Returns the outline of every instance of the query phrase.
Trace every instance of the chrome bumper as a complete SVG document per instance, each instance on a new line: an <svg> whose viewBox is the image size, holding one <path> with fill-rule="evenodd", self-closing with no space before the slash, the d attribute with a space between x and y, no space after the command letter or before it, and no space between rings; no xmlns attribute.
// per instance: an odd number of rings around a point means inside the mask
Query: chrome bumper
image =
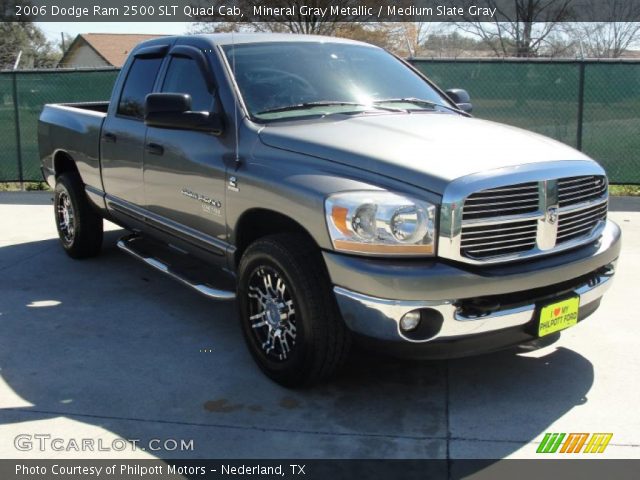
<svg viewBox="0 0 640 480"><path fill-rule="evenodd" d="M533 303L515 308L504 308L483 316L464 316L456 305L457 300L439 301L413 301L384 299L357 293L341 287L333 287L344 320L349 328L356 333L379 340L400 341L415 343L427 343L477 335L525 325L534 319L537 306ZM420 339L410 338L400 329L400 319L408 312L423 309L437 310L444 319L438 332L428 338ZM615 265L611 264L607 272L595 276L590 281L576 287L573 291L579 295L581 308L601 298L611 285Z"/></svg>

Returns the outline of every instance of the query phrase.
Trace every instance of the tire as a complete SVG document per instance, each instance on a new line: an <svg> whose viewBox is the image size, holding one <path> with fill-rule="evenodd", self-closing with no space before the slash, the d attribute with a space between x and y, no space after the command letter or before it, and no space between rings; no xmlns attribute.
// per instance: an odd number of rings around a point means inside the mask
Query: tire
<svg viewBox="0 0 640 480"><path fill-rule="evenodd" d="M296 387L314 384L330 377L346 360L351 344L351 336L340 315L328 275L318 248L302 234L279 234L262 238L250 245L239 262L238 303L241 325L245 340L254 359L263 372L274 381L286 387Z"/></svg>
<svg viewBox="0 0 640 480"><path fill-rule="evenodd" d="M103 220L93 209L88 200L81 179L77 173L63 173L57 179L54 194L54 212L56 224L61 245L69 256L76 259L92 257L100 254L103 238Z"/></svg>

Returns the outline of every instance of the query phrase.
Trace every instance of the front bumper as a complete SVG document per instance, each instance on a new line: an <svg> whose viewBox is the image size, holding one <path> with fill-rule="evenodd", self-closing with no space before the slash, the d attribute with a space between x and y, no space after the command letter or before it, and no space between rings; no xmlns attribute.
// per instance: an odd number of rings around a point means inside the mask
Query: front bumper
<svg viewBox="0 0 640 480"><path fill-rule="evenodd" d="M608 221L602 236L597 242L569 252L516 264L479 268L447 263L435 260L418 262L371 259L348 256L325 252L325 258L340 310L347 325L353 332L371 340L383 341L390 344L412 346L407 350L416 351L416 347L438 344L435 356L456 356L496 349L536 338L537 311L540 307L567 296L576 294L580 296L579 320L584 319L598 307L601 297L610 286L620 249L621 231L615 223ZM399 325L401 317L414 309L423 312L421 330L415 332L403 332Z"/></svg>

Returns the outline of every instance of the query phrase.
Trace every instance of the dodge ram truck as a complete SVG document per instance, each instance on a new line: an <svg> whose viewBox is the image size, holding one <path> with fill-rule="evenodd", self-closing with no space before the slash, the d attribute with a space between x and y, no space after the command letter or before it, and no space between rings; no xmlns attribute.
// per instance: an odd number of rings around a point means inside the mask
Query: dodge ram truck
<svg viewBox="0 0 640 480"><path fill-rule="evenodd" d="M415 358L440 358L470 355L551 338L595 312L611 283L622 240L619 227L607 218L609 181L599 164L573 148L534 133L472 117L469 95L461 88L444 91L403 60L374 45L328 37L273 34L217 34L158 38L141 43L131 52L116 81L110 102L46 105L40 117L38 133L43 176L54 191L54 214L62 248L73 258L93 257L101 251L104 218L129 231L117 244L124 251L212 299L236 302L242 332L256 364L273 380L289 387L325 380L343 364L354 341L364 342L379 352Z"/></svg>

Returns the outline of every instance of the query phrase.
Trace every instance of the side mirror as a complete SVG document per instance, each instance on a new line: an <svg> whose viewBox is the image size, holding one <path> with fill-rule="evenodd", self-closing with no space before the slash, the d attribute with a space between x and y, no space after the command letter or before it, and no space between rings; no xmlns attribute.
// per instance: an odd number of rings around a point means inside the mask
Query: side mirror
<svg viewBox="0 0 640 480"><path fill-rule="evenodd" d="M466 90L462 89L451 89L444 91L447 95L456 105L459 109L467 113L471 113L473 109L469 94Z"/></svg>
<svg viewBox="0 0 640 480"><path fill-rule="evenodd" d="M161 128L204 131L217 135L223 134L223 123L221 117L215 113L195 111L191 111L192 100L190 95L186 94L168 93L154 93L146 96L145 101L145 112L144 121L147 126Z"/></svg>

